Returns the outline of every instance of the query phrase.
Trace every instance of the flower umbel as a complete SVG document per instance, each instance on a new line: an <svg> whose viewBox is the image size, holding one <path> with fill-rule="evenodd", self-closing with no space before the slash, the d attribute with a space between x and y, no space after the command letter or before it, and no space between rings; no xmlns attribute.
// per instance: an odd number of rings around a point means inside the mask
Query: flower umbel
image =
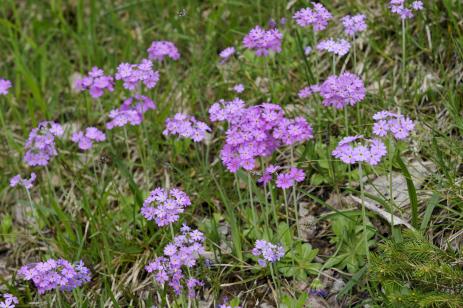
<svg viewBox="0 0 463 308"><path fill-rule="evenodd" d="M255 51L257 56L268 56L271 51L278 53L281 52L281 44L283 35L278 29L274 29L266 30L260 27L261 26L256 26L244 37L243 41L243 45L247 48Z"/></svg>
<svg viewBox="0 0 463 308"><path fill-rule="evenodd" d="M148 264L145 268L148 273L154 273L155 281L162 286L166 283L172 288L177 295L181 294L186 285L190 297L195 297L195 288L204 284L193 277L186 279L184 272L184 268L191 269L196 265L200 255L204 253L204 236L199 230L192 230L187 226L184 225L181 230L182 234L175 237L172 242L167 245L164 250L164 256L158 257L153 261Z"/></svg>
<svg viewBox="0 0 463 308"><path fill-rule="evenodd" d="M356 136L350 136L346 137L341 140L336 148L332 153L333 156L339 159L343 162L347 164L352 164L364 162L371 165L376 165L380 162L381 158L385 156L387 152L385 144L381 141L377 139L367 139L360 135Z"/></svg>
<svg viewBox="0 0 463 308"><path fill-rule="evenodd" d="M156 188L155 190L151 191L149 197L146 198L141 209L141 213L148 221L154 220L159 227L165 226L175 222L179 219L179 215L184 212L184 208L192 204L187 194L179 189L175 188L168 190L161 188Z"/></svg>
<svg viewBox="0 0 463 308"><path fill-rule="evenodd" d="M155 60L160 62L164 60L164 58L168 57L172 59L173 60L177 60L180 58L180 54L176 46L172 42L168 41L153 41L150 47L147 51L149 55L149 59Z"/></svg>
<svg viewBox="0 0 463 308"><path fill-rule="evenodd" d="M15 187L18 185L22 186L28 190L32 188L36 178L36 174L33 172L32 172L29 179L23 179L19 174L15 176L10 179L10 187Z"/></svg>
<svg viewBox="0 0 463 308"><path fill-rule="evenodd" d="M112 92L114 91L114 81L112 76L105 76L103 70L97 67L93 67L87 76L81 79L76 80L75 84L75 88L80 91L88 90L89 94L94 98L98 98L102 96L105 90Z"/></svg>
<svg viewBox="0 0 463 308"><path fill-rule="evenodd" d="M178 135L185 138L189 138L196 142L202 141L206 137L206 133L210 130L209 126L203 122L196 120L196 118L183 113L178 113L172 118L166 119L166 127L162 134L166 136L171 135Z"/></svg>
<svg viewBox="0 0 463 308"><path fill-rule="evenodd" d="M25 152L24 159L25 163L29 166L46 166L51 158L58 154L56 150L55 143L55 137L59 137L63 135L64 131L61 125L57 123L49 121L40 122L37 128L32 129L25 146L26 154Z"/></svg>
<svg viewBox="0 0 463 308"><path fill-rule="evenodd" d="M260 266L266 266L268 262L273 263L278 261L285 255L285 251L283 247L284 246L273 244L264 240L257 240L253 249L252 254L257 257L259 257L258 262Z"/></svg>
<svg viewBox="0 0 463 308"><path fill-rule="evenodd" d="M58 289L64 291L71 291L76 288L91 280L90 272L88 268L84 266L82 261L73 264L63 259L53 260L55 259L49 259L48 261L28 264L20 268L18 275L24 279L33 281L34 285L38 288L39 295L54 289Z"/></svg>
<svg viewBox="0 0 463 308"><path fill-rule="evenodd" d="M413 121L409 118L402 115L386 111L382 111L377 113L373 117L375 123L373 127L373 133L378 136L383 137L389 132L397 139L401 140L407 138L414 129L415 125Z"/></svg>

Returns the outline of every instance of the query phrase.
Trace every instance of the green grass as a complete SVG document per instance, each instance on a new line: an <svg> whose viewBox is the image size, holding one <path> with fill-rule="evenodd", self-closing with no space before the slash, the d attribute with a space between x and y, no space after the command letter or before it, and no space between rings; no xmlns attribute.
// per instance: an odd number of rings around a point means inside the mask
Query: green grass
<svg viewBox="0 0 463 308"><path fill-rule="evenodd" d="M174 227L177 231L183 222L201 229L205 234L213 266L207 267L202 263L194 270L206 285L198 298L214 305L236 297L244 308L263 301L273 305L278 301L295 308L317 276L331 295L329 303L350 306L369 304L385 305L367 275L362 233L360 207L349 202L334 206L327 200L337 193L360 195L357 170L332 159L331 152L346 131L344 113L321 107L317 97L301 101L296 94L304 86L325 80L331 73L331 57L315 52L305 58L302 47L313 44L312 30L298 28L289 20L294 11L304 6L306 2L225 0L217 1L115 1L73 0L27 1L5 0L0 9L0 77L10 79L14 85L8 96L0 96L0 293L10 292L19 297L22 307L149 307L157 302L161 290L144 270L146 263L162 253L164 246L171 241L170 230L158 228L140 215L139 210L149 191L159 186L179 186L192 197L192 205ZM338 20L346 14L366 13L370 29L358 38L356 67L350 55L342 58L335 68L339 71L344 67L360 75L368 89L367 98L348 112L349 134L370 134L373 113L385 109L398 110L417 121L416 133L399 147L400 159L393 161L392 169L407 176L411 207L394 210L398 215L407 218L433 243L442 249L461 250L462 208L462 118L463 4L458 0L425 1L426 10L406 25L406 80L401 77L402 37L400 20L389 12L385 1L358 0L354 1L322 1ZM313 127L315 139L295 148L296 163L306 171L306 181L297 187L296 200L307 211L304 218L311 217L315 232L297 239L293 197L289 197L288 218L281 189L264 190L252 181L249 195L247 173L241 172L235 177L223 167L218 154L226 136L220 126L214 123L210 143L196 146L191 142L162 136L165 119L180 111L195 115L198 119L208 122L208 107L221 98L230 99L236 95L229 90L237 83L243 83L246 89L242 97L249 105L270 101L282 105L289 115L304 115ZM157 64L162 80L153 90L145 91L157 104L158 110L148 113L142 126L128 128L126 141L122 128L108 132L108 140L87 152L81 152L67 137L58 142L59 155L46 168L27 168L22 161L25 142L31 129L43 120L54 120L65 125L67 134L79 128L90 126L104 127L107 113L118 105L129 94L119 89L97 101L71 90L71 75L85 74L95 65L112 74L119 63L140 61L153 40L170 40L176 44L182 55L180 60ZM84 287L68 294L51 293L39 296L33 286L16 277L16 272L23 264L51 258L81 259L91 268L93 280ZM238 58L225 65L219 65L218 52L231 45L240 46L243 36L254 26L281 17L289 18L284 31L283 52L268 58L258 58L248 51L241 51ZM275 267L280 283L274 288L270 269L259 269L250 253L255 241L260 238L283 243L288 252L284 260ZM371 251L392 235L387 223L373 212L367 211ZM431 161L437 167L420 188L416 189L407 169L408 159ZM38 174L37 184L30 192L36 212L31 216L26 191L8 186L9 179L17 173L28 174L33 171ZM377 168L363 168L370 177L388 174L389 164L386 158ZM274 154L273 160L280 164L289 164L291 152L287 149ZM317 37L339 36L343 27L337 22ZM330 287L336 281L343 281L341 289L334 292ZM252 212L251 196L258 214Z"/></svg>

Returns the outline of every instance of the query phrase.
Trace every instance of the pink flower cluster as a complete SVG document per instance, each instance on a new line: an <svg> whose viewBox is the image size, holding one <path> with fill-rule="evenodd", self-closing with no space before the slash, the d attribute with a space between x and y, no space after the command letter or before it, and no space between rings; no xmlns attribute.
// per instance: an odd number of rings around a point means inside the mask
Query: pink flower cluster
<svg viewBox="0 0 463 308"><path fill-rule="evenodd" d="M75 83L75 88L80 91L88 90L90 95L94 98L100 98L104 93L104 89L110 92L114 92L114 81L112 76L106 76L103 71L97 67L93 67L88 76L78 80Z"/></svg>
<svg viewBox="0 0 463 308"><path fill-rule="evenodd" d="M71 137L71 139L74 143L78 144L78 147L82 150L88 150L92 148L93 146L93 142L101 142L106 140L106 136L105 133L94 127L89 127L84 131L78 131L74 133Z"/></svg>
<svg viewBox="0 0 463 308"><path fill-rule="evenodd" d="M139 83L144 84L149 90L155 87L159 80L159 72L153 70L153 66L151 61L147 59L143 59L139 64L135 64L123 63L118 66L117 71L115 77L116 80L123 80L123 87L128 90L134 90Z"/></svg>
<svg viewBox="0 0 463 308"><path fill-rule="evenodd" d="M326 51L330 53L335 54L339 56L343 56L347 54L349 52L351 45L348 41L344 39L340 39L336 40L329 38L331 39L324 40L318 43L316 47L319 51Z"/></svg>
<svg viewBox="0 0 463 308"><path fill-rule="evenodd" d="M76 288L91 280L90 272L88 268L84 266L83 262L81 261L73 265L69 262L63 259L53 260L55 259L49 259L48 261L28 264L20 268L18 275L24 279L33 281L38 290L39 294L41 294L54 289L59 289L65 291L71 291Z"/></svg>
<svg viewBox="0 0 463 308"><path fill-rule="evenodd" d="M12 85L11 82L11 81L5 79L1 79L0 77L0 95L7 95L9 91L9 87L10 89Z"/></svg>
<svg viewBox="0 0 463 308"><path fill-rule="evenodd" d="M304 8L296 12L293 16L293 18L299 26L303 27L307 27L312 25L315 32L323 31L327 26L329 20L333 17L331 13L321 4L312 2L313 9L309 8Z"/></svg>
<svg viewBox="0 0 463 308"><path fill-rule="evenodd" d="M304 171L295 167L291 167L288 171L277 174L276 185L278 188L285 189L289 188L295 185L296 183L301 182L305 179L305 175ZM278 166L270 165L264 170L262 176L257 181L265 185L273 179L273 175L282 168Z"/></svg>
<svg viewBox="0 0 463 308"><path fill-rule="evenodd" d="M18 298L8 293L6 293L2 296L4 300L2 301L0 301L0 308L13 308L17 306L15 305L19 303Z"/></svg>
<svg viewBox="0 0 463 308"><path fill-rule="evenodd" d="M188 291L189 298L195 297L195 288L204 284L202 282L192 277L186 279L183 268L184 267L191 269L195 266L200 256L205 251L204 244L204 236L199 230L191 230L188 226L184 225L181 229L182 234L175 237L173 241L164 248L164 256L158 257L152 262L149 263L145 268L148 273L154 273L155 281L162 286L166 283L172 288L177 295L181 294L185 285Z"/></svg>
<svg viewBox="0 0 463 308"><path fill-rule="evenodd" d="M313 138L311 127L302 116L294 119L289 119L285 118L282 108L278 105L269 103L265 103L257 106L245 107L244 102L237 98L231 101L226 101L222 100L212 105L209 110L210 117L211 121L227 121L229 125L226 134L226 142L221 151L221 157L222 161L231 172L235 172L241 167L247 170L254 169L256 162L256 158L271 155L274 150L283 145L290 145Z"/></svg>
<svg viewBox="0 0 463 308"><path fill-rule="evenodd" d="M285 251L283 247L284 246L273 244L264 240L257 240L253 249L252 254L257 257L262 257L258 259L259 265L263 267L267 266L267 262L273 263L278 261L285 255Z"/></svg>
<svg viewBox="0 0 463 308"><path fill-rule="evenodd" d="M282 173L281 173L277 175L276 186L279 188L283 189L287 189L293 186L297 183L304 181L305 177L305 175L304 171L295 167L291 167L289 171Z"/></svg>
<svg viewBox="0 0 463 308"><path fill-rule="evenodd" d="M173 188L168 191L162 188L156 188L155 190L151 191L149 197L146 198L141 209L141 213L148 221L154 220L159 227L165 226L175 222L179 219L179 215L184 212L184 208L192 204L187 194L177 188Z"/></svg>
<svg viewBox="0 0 463 308"><path fill-rule="evenodd" d="M341 20L344 27L344 32L349 36L350 36L354 37L357 33L362 32L364 32L367 28L367 26L365 22L366 18L367 17L363 14L360 14L352 16L348 15L342 18Z"/></svg>
<svg viewBox="0 0 463 308"><path fill-rule="evenodd" d="M234 47L228 47L221 51L219 55L222 60L221 59L221 63L225 63L231 56L235 54L235 50L236 51Z"/></svg>
<svg viewBox="0 0 463 308"><path fill-rule="evenodd" d="M64 131L61 125L57 123L49 121L46 121L39 123L38 127L33 129L32 130L26 142L25 147L26 152L24 158L25 163L29 166L46 166L51 158L57 155L55 144L55 137L59 137L63 135Z"/></svg>
<svg viewBox="0 0 463 308"><path fill-rule="evenodd" d="M405 0L390 0L390 4L389 6L392 13L399 15L402 20L410 19L414 17L413 11L420 11L424 9L423 2L421 1L413 1L410 7L406 7Z"/></svg>
<svg viewBox="0 0 463 308"><path fill-rule="evenodd" d="M19 174L15 176L10 179L10 187L15 187L18 185L22 186L26 189L28 190L32 188L34 183L36 179L36 174L33 172L32 172L29 179L23 179Z"/></svg>
<svg viewBox="0 0 463 308"><path fill-rule="evenodd" d="M112 120L106 123L106 128L111 130L116 127L122 127L129 124L133 126L140 125L143 120L143 116L146 111L156 109L156 106L152 100L148 97L141 95L136 95L125 100L119 108L114 110L110 111L109 116Z"/></svg>
<svg viewBox="0 0 463 308"><path fill-rule="evenodd" d="M267 56L272 51L277 53L281 52L282 34L278 29L274 29L266 30L260 27L261 26L256 26L244 37L243 41L243 45L247 48L255 51L257 56Z"/></svg>
<svg viewBox="0 0 463 308"><path fill-rule="evenodd" d="M333 156L339 159L343 162L347 164L353 164L363 162L365 162L373 166L378 164L383 156L385 156L387 152L386 147L383 142L377 139L367 139L360 135L356 136L350 136L346 137L341 140L336 148L332 153Z"/></svg>
<svg viewBox="0 0 463 308"><path fill-rule="evenodd" d="M348 105L353 106L364 99L366 95L366 90L363 81L356 75L349 72L346 72L338 76L332 75L320 85L309 86L301 90L299 93L299 98L305 98L314 93L318 93L323 97L323 106L332 106L338 109L341 109Z"/></svg>
<svg viewBox="0 0 463 308"><path fill-rule="evenodd" d="M155 60L161 62L166 57L168 57L174 60L178 60L180 58L180 54L178 50L174 44L172 42L168 41L153 41L151 45L147 51L149 55L149 59Z"/></svg>
<svg viewBox="0 0 463 308"><path fill-rule="evenodd" d="M242 93L244 90L244 85L242 84L238 84L233 87L233 91L237 93Z"/></svg>
<svg viewBox="0 0 463 308"><path fill-rule="evenodd" d="M409 118L402 115L386 111L382 111L377 113L373 117L375 123L373 127L373 133L378 136L382 137L386 136L389 131L395 138L400 140L407 138L414 129L415 125L413 121Z"/></svg>
<svg viewBox="0 0 463 308"><path fill-rule="evenodd" d="M165 136L172 135L178 135L185 138L191 138L193 141L198 142L202 141L206 137L206 133L211 130L208 125L203 122L196 120L195 117L185 114L181 113L177 113L173 118L166 118L166 127L163 133Z"/></svg>

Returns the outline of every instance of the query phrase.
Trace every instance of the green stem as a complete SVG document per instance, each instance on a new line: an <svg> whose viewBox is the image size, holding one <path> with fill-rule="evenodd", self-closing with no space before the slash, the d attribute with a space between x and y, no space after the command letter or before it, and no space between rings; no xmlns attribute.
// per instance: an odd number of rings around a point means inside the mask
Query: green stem
<svg viewBox="0 0 463 308"><path fill-rule="evenodd" d="M257 221L257 217L255 208L254 204L252 188L252 179L250 173L248 173L248 187L250 200L252 211L253 227L255 230L256 235L258 235Z"/></svg>
<svg viewBox="0 0 463 308"><path fill-rule="evenodd" d="M297 234L300 239L301 235L299 221L299 207L297 202L296 187L296 183L293 184L292 189L293 200L295 212ZM294 150L292 146L290 150L291 154L291 166L294 167Z"/></svg>
<svg viewBox="0 0 463 308"><path fill-rule="evenodd" d="M402 21L402 86L405 90L406 76L406 22L404 18Z"/></svg>
<svg viewBox="0 0 463 308"><path fill-rule="evenodd" d="M280 287L278 283L278 279L277 281L274 268L274 264L272 263L270 263L270 269L273 282L276 292L277 292L276 297L276 302L277 306L279 304L280 292L279 293Z"/></svg>
<svg viewBox="0 0 463 308"><path fill-rule="evenodd" d="M362 210L363 226L363 230L365 247L365 251L367 258L367 262L369 265L370 261L369 250L368 245L367 226L367 222L365 206L364 201L365 197L364 194L363 173L362 165L360 162L359 167L359 175L361 194L361 202Z"/></svg>

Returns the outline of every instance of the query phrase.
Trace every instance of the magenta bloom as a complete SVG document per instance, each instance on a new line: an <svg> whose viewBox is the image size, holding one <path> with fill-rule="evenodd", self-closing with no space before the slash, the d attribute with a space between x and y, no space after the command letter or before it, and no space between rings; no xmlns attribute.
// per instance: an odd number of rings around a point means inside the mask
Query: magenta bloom
<svg viewBox="0 0 463 308"><path fill-rule="evenodd" d="M340 141L337 147L332 153L333 156L339 159L343 162L347 164L353 164L363 162L367 163L374 166L378 164L383 156L385 156L387 152L386 147L383 142L377 139L367 139L360 135L358 136L352 136L346 137Z"/></svg>
<svg viewBox="0 0 463 308"><path fill-rule="evenodd" d="M321 4L312 2L313 9L307 7L300 10L296 12L293 16L293 18L299 26L304 27L313 26L314 32L318 32L324 30L327 26L329 21L332 17L331 13Z"/></svg>
<svg viewBox="0 0 463 308"><path fill-rule="evenodd" d="M366 16L363 14L359 14L352 16L348 15L342 18L342 23L344 27L344 32L348 35L354 37L357 33L364 32L367 28L367 26L365 22Z"/></svg>
<svg viewBox="0 0 463 308"><path fill-rule="evenodd" d="M269 165L264 171L261 177L261 178L258 179L258 182L263 184L264 185L265 185L271 181L273 177L273 174L281 168L279 166Z"/></svg>
<svg viewBox="0 0 463 308"><path fill-rule="evenodd" d="M283 189L287 189L295 185L296 183L304 181L305 177L305 175L304 171L295 167L291 167L291 169L285 173L281 173L277 175L276 186L279 188Z"/></svg>
<svg viewBox="0 0 463 308"><path fill-rule="evenodd" d="M155 60L159 62L163 61L165 57L169 57L173 60L177 60L180 58L180 54L177 48L172 42L168 41L153 41L150 47L147 51L149 55L149 59Z"/></svg>
<svg viewBox="0 0 463 308"><path fill-rule="evenodd" d="M81 286L85 283L90 281L91 277L89 269L85 267L82 261L73 264L63 259L53 260L55 259L50 259L45 262L31 263L20 268L17 275L26 280L31 280L37 288L40 295L55 288L64 291L71 291L76 288Z"/></svg>
<svg viewBox="0 0 463 308"><path fill-rule="evenodd" d="M236 51L234 47L228 47L221 51L219 55L222 60L221 63L223 63L228 60L231 56L235 54L235 50Z"/></svg>
<svg viewBox="0 0 463 308"><path fill-rule="evenodd" d="M19 174L15 176L10 179L10 187L15 187L18 185L22 186L28 190L32 188L36 178L36 174L33 172L32 172L29 179L25 178L26 179L21 178L21 177Z"/></svg>
<svg viewBox="0 0 463 308"><path fill-rule="evenodd" d="M273 263L278 261L285 255L285 251L282 245L276 245L271 243L264 240L257 240L253 249L252 254L257 257L259 257L258 262L260 266L266 266L268 262Z"/></svg>
<svg viewBox="0 0 463 308"><path fill-rule="evenodd" d="M93 142L101 142L106 140L106 135L101 131L94 127L89 127L84 131L78 131L74 133L73 134L71 138L73 142L78 144L78 147L82 150L87 150L93 147Z"/></svg>
<svg viewBox="0 0 463 308"><path fill-rule="evenodd" d="M341 109L348 105L353 106L364 99L366 94L366 90L363 81L356 75L349 72L345 72L339 76L332 75L324 82L320 85L311 86L303 89L299 92L299 97L304 98L314 93L318 92L322 97L324 106L332 106L338 109Z"/></svg>
<svg viewBox="0 0 463 308"><path fill-rule="evenodd" d="M257 106L245 107L244 102L238 98L231 101L226 101L222 100L212 105L209 111L211 121L227 121L228 123L226 142L221 151L221 158L223 163L231 172L235 172L240 168L247 170L253 170L256 164L256 158L263 157L271 155L274 150L281 146L294 144L308 140L313 138L311 126L301 117L290 119L285 118L282 108L278 105L266 103Z"/></svg>
<svg viewBox="0 0 463 308"><path fill-rule="evenodd" d="M0 77L0 95L7 95L9 91L9 87L10 89L12 85L11 81L5 79L1 79Z"/></svg>
<svg viewBox="0 0 463 308"><path fill-rule="evenodd" d="M112 120L106 123L106 128L110 130L116 127L122 127L129 124L133 126L139 125L143 122L143 114L149 110L155 110L156 106L152 100L148 97L140 95L136 95L132 97L125 100L119 108L114 110L110 111L109 116Z"/></svg>
<svg viewBox="0 0 463 308"><path fill-rule="evenodd" d="M409 118L402 115L386 111L382 111L377 113L373 117L375 123L373 127L373 133L378 136L382 137L386 136L389 131L395 138L400 140L407 138L414 129L415 125L413 121Z"/></svg>
<svg viewBox="0 0 463 308"><path fill-rule="evenodd" d="M97 67L93 67L88 76L85 77L76 81L75 88L80 91L88 90L90 95L94 98L98 98L102 96L105 90L110 91L108 92L113 92L114 88L114 81L112 76L105 76L103 71Z"/></svg>
<svg viewBox="0 0 463 308"><path fill-rule="evenodd" d="M15 305L19 303L18 298L9 293L5 293L2 297L3 297L3 301L0 301L0 308L12 308L16 307L17 306Z"/></svg>
<svg viewBox="0 0 463 308"><path fill-rule="evenodd" d="M349 42L344 39L342 39L334 40L330 38L331 39L324 40L318 43L316 47L319 51L326 51L333 54L340 56L340 57L345 55L349 52L351 45Z"/></svg>
<svg viewBox="0 0 463 308"><path fill-rule="evenodd" d="M55 137L59 137L63 135L64 131L60 124L53 122L47 121L39 123L38 127L33 129L32 130L26 142L25 147L26 152L23 159L28 166L43 166L47 165L50 159L58 154L56 150L55 143Z"/></svg>
<svg viewBox="0 0 463 308"><path fill-rule="evenodd" d="M157 188L150 192L150 196L145 199L141 212L148 221L155 220L156 224L160 227L176 222L179 218L179 214L183 213L185 208L192 204L187 194L177 188L173 188L168 191L162 188Z"/></svg>
<svg viewBox="0 0 463 308"><path fill-rule="evenodd" d="M178 135L185 138L189 138L196 142L200 142L206 137L206 133L210 130L209 126L202 122L195 119L195 117L185 114L181 113L177 113L173 118L166 118L166 127L162 134L166 136L171 135Z"/></svg>
<svg viewBox="0 0 463 308"><path fill-rule="evenodd" d="M243 45L247 48L255 51L257 56L268 56L271 51L278 53L281 52L282 34L278 29L274 29L266 30L260 27L261 26L256 26L244 37L243 41Z"/></svg>
<svg viewBox="0 0 463 308"><path fill-rule="evenodd" d="M123 87L128 90L134 90L138 84L145 84L146 88L151 89L155 87L159 80L159 72L153 70L152 63L150 60L144 59L139 64L135 64L123 63L118 66L117 71L115 76L116 80L123 80Z"/></svg>
<svg viewBox="0 0 463 308"><path fill-rule="evenodd" d="M173 241L165 247L164 256L158 257L152 262L149 263L145 268L148 273L154 273L154 278L157 283L162 286L166 284L172 288L177 295L181 294L186 285L189 297L195 297L195 288L203 285L203 283L193 277L187 278L185 274L185 268L191 269L196 265L200 255L205 252L204 241L204 236L199 230L191 230L188 226L184 225L181 229L182 234L175 237Z"/></svg>
<svg viewBox="0 0 463 308"><path fill-rule="evenodd" d="M244 85L242 84L238 84L233 87L234 92L238 93L242 93L244 90Z"/></svg>
<svg viewBox="0 0 463 308"><path fill-rule="evenodd" d="M414 17L413 11L420 11L424 9L424 7L422 1L414 1L411 5L410 7L406 7L405 0L390 0L390 2L389 6L392 13L399 15L402 20L410 19Z"/></svg>

